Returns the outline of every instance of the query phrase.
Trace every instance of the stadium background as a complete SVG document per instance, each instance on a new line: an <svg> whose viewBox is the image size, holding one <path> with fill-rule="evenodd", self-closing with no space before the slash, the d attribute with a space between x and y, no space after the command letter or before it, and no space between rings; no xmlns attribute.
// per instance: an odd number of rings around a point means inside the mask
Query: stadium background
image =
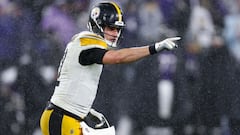
<svg viewBox="0 0 240 135"><path fill-rule="evenodd" d="M240 129L240 50L240 0L120 0L116 2L120 4L125 15L126 27L119 48L150 44L166 37L177 36L182 36L178 50L171 52L164 52L137 62L125 65L106 65L100 82L98 94L94 107L105 114L110 122L116 126L118 135L240 135ZM0 7L0 125L0 131L6 135L39 135L39 119L46 102L53 91L58 63L62 56L66 44L74 34L87 29L88 12L95 0L0 0Z"/></svg>

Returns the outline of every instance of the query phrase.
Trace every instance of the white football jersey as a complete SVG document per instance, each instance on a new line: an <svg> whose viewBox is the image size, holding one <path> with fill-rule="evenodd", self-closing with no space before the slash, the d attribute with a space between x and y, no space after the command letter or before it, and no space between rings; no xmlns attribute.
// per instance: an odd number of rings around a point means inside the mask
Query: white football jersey
<svg viewBox="0 0 240 135"><path fill-rule="evenodd" d="M99 81L103 66L102 64L81 65L79 62L79 56L81 51L92 48L98 48L107 49L107 45L103 38L91 32L86 31L75 35L73 37L71 42L69 42L66 48L65 53L61 61L58 71L59 75L57 81L59 81L59 85L55 87L54 93L52 96L50 101L54 104L82 118L86 116L91 108L91 107L96 96Z"/></svg>

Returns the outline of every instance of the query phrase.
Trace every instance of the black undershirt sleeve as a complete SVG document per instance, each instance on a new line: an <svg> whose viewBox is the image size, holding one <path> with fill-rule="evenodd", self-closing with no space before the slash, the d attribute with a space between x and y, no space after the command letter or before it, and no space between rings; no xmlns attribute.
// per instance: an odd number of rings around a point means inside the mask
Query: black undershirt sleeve
<svg viewBox="0 0 240 135"><path fill-rule="evenodd" d="M93 48L91 49L84 50L80 53L79 58L79 63L82 65L90 65L95 63L100 64L102 64L102 60L104 55L107 51L106 49L97 48Z"/></svg>

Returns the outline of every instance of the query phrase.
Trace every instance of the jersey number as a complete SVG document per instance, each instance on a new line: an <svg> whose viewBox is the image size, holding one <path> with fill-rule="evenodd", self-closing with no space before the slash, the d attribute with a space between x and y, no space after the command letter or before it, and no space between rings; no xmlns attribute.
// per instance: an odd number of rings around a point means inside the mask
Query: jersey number
<svg viewBox="0 0 240 135"><path fill-rule="evenodd" d="M67 51L67 48L64 52L64 54L60 62L60 64L58 70L58 79L59 77L60 76L63 65L64 62L67 54L68 49Z"/></svg>

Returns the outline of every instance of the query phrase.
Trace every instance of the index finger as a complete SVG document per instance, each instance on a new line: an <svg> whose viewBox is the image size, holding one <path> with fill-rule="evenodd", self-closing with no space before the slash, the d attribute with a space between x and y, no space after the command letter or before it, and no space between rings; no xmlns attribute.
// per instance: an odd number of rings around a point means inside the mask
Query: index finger
<svg viewBox="0 0 240 135"><path fill-rule="evenodd" d="M172 41L180 40L182 38L180 37L173 37L171 38L167 38Z"/></svg>

